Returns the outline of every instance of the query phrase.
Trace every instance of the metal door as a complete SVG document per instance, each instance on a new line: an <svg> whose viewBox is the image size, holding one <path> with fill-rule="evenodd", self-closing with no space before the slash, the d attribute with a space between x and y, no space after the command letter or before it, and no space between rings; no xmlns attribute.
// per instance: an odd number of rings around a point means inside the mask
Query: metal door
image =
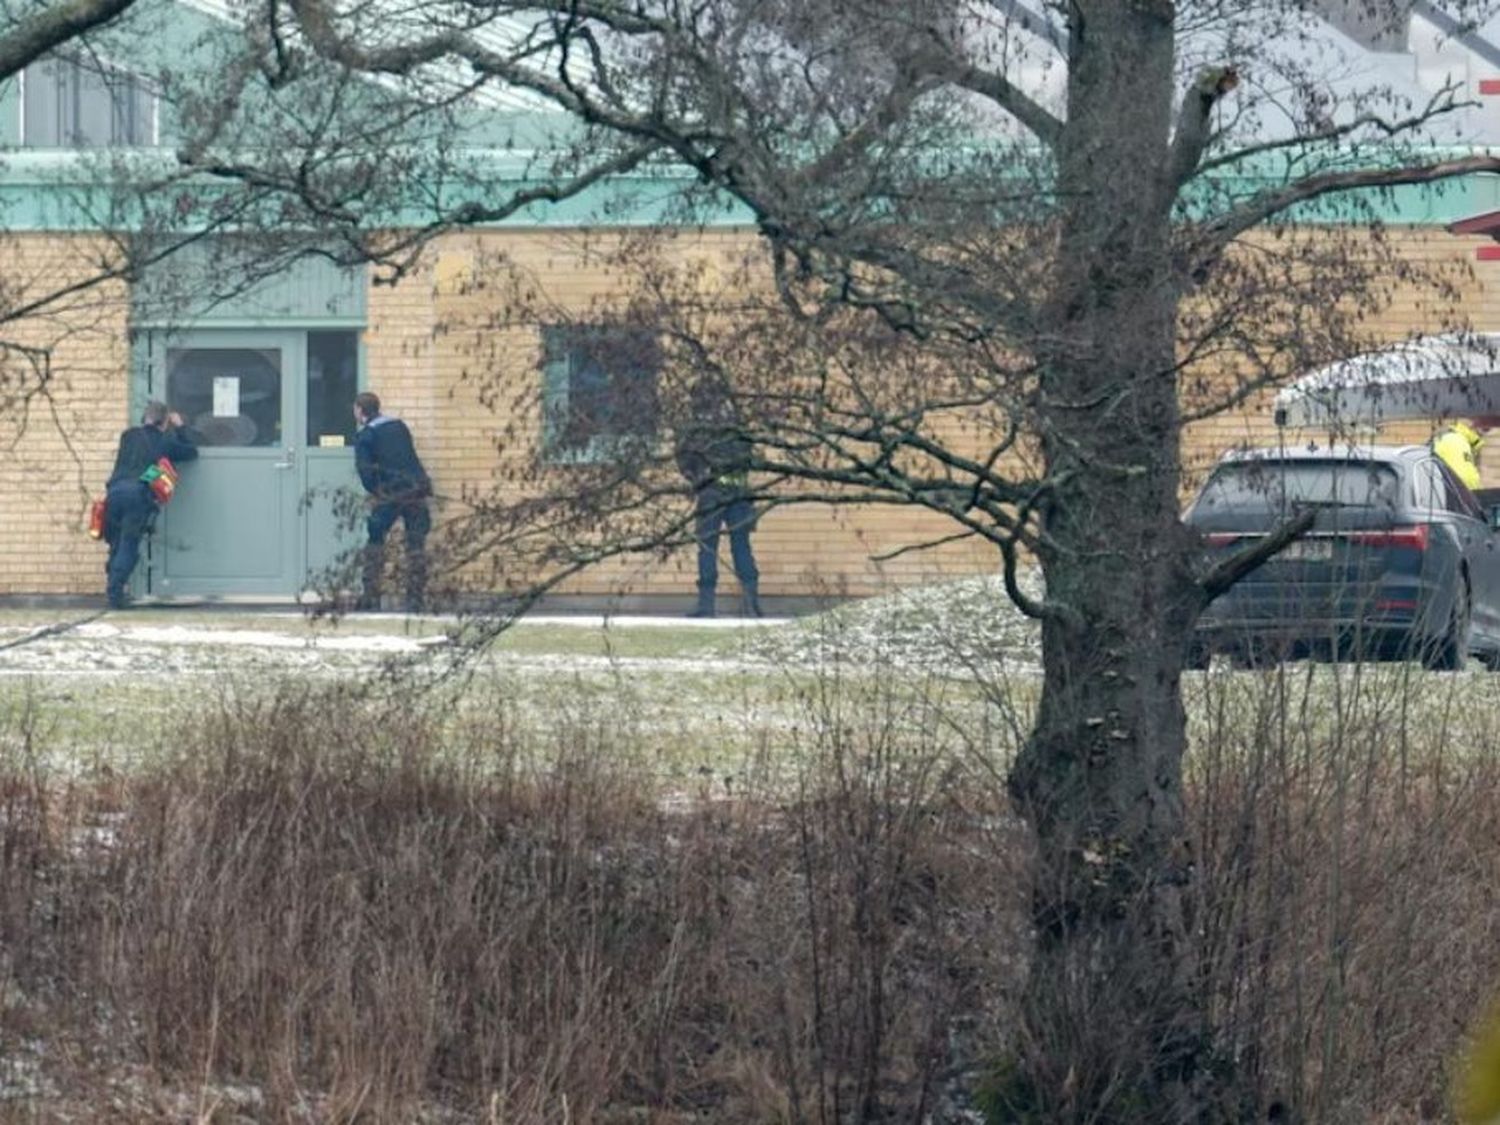
<svg viewBox="0 0 1500 1125"><path fill-rule="evenodd" d="M148 355L148 396L161 399L181 414L200 442L200 458L185 465L177 495L161 515L153 540L147 582L150 593L168 596L295 596L301 588L304 546L299 509L305 409L305 333L289 331L255 330L153 333Z"/></svg>

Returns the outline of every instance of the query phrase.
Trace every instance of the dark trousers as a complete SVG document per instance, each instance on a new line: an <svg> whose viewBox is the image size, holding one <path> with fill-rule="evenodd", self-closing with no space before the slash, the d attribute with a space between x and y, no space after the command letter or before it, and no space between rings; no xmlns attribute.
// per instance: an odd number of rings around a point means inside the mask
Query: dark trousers
<svg viewBox="0 0 1500 1125"><path fill-rule="evenodd" d="M748 594L755 593L758 581L758 571L751 548L750 536L755 524L755 513L752 503L742 496L712 488L699 491L696 502L694 535L698 543L698 589L702 595L716 590L718 575L718 547L721 530L728 530L734 572L743 590Z"/></svg>
<svg viewBox="0 0 1500 1125"><path fill-rule="evenodd" d="M368 544L364 554L363 601L377 604L381 594L386 539L398 519L403 523L406 558L406 608L410 611L420 611L425 597L426 575L425 541L431 527L430 511L425 501L377 503L371 510L367 519Z"/></svg>
<svg viewBox="0 0 1500 1125"><path fill-rule="evenodd" d="M156 512L156 505L147 486L140 481L130 480L114 484L107 490L104 536L109 548L106 564L106 592L111 605L120 605L124 599L126 586L138 562L141 539L149 528Z"/></svg>

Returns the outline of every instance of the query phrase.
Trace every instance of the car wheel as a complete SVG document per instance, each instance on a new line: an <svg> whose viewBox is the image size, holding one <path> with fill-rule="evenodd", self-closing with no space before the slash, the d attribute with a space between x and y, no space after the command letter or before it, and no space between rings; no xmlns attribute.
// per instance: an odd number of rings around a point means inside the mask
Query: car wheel
<svg viewBox="0 0 1500 1125"><path fill-rule="evenodd" d="M1425 650L1423 663L1429 669L1443 671L1462 671L1466 665L1469 653L1471 616L1469 590L1465 581L1455 598L1448 627L1436 643Z"/></svg>

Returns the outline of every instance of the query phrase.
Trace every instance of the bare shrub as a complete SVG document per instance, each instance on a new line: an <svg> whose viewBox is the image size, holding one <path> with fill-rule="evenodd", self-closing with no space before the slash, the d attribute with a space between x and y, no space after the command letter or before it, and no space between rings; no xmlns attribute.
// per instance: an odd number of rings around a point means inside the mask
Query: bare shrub
<svg viewBox="0 0 1500 1125"><path fill-rule="evenodd" d="M30 1038L44 1030L50 1013L88 1014L88 1005L74 986L74 967L90 962L108 899L97 861L109 839L108 811L113 797L108 782L88 789L56 771L48 759L49 729L42 721L30 688L0 705L0 1028L10 1037Z"/></svg>
<svg viewBox="0 0 1500 1125"><path fill-rule="evenodd" d="M26 1119L223 1120L612 1122L698 1118L729 1122L976 1121L975 1103L989 1104L995 1120L1046 1119L1047 1107L1018 1101L1015 1076L1069 1049L1014 1032L1028 966L1030 854L998 782L1014 740L995 708L1031 706L1014 678L982 684L837 656L813 675L786 675L791 730L760 729L753 760L684 794L652 776L651 718L614 695L562 699L544 729L524 723L499 689L454 701L287 683L270 692L227 691L152 765L124 775L60 771L56 739L23 695L5 710L0 739L0 1116L24 1104ZM1194 850L1204 889L1192 912L1206 945L1196 981L1222 1029L1216 1065L1237 1095L1220 1106L1232 1120L1391 1121L1440 1117L1461 1035L1500 978L1499 925L1500 773L1494 685L1485 675L1435 677L1406 666L1297 664L1253 675L1220 670L1190 681Z"/></svg>
<svg viewBox="0 0 1500 1125"><path fill-rule="evenodd" d="M56 964L91 1014L53 1009L49 1039L90 1048L66 1053L99 1101L118 1097L124 1074L141 1089L171 1090L200 1116L224 1102L228 1088L255 1090L254 1112L269 1119L409 1121L436 1110L499 1121L602 1121L633 1113L703 1112L718 1120L917 1120L934 1101L953 1059L953 1029L968 1027L970 1060L984 1053L997 958L993 936L1018 909L992 859L998 797L961 784L921 705L885 682L861 691L812 685L797 793L789 795L776 768L744 779L736 798L661 802L620 722L585 709L547 734L520 734L498 698L489 721L406 698L385 706L348 693L288 684L267 695L228 694L162 763L118 783L120 819L111 846L86 857L56 847L33 862L46 880L82 866L94 875L70 881L78 938ZM46 921L34 913L8 923L36 942ZM25 835L7 820L6 848Z"/></svg>
<svg viewBox="0 0 1500 1125"><path fill-rule="evenodd" d="M1413 664L1323 664L1304 661L1249 674L1222 668L1190 679L1187 694L1192 744L1186 772L1200 891L1188 901L1188 915L1205 943L1192 980L1219 1031L1204 1067L1218 1085L1209 1121L1374 1122L1443 1119L1453 1070L1468 1030L1500 989L1500 950L1492 940L1500 918L1500 735L1494 717L1499 682L1482 672L1457 677L1427 674ZM1083 1110L1085 1090L1109 1089L1118 1073L1160 1065L1150 1033L1116 1044L1108 1059L1087 1052L1090 993L1069 979L1057 979L1053 1011L1071 1014L1040 1033L1006 1037L979 1092L994 1121L1053 1121ZM1160 1107L1115 1098L1110 1120L1159 1121ZM1056 1080L1042 1088L1024 1076L1050 1073ZM1075 891L1053 888L1064 902Z"/></svg>
<svg viewBox="0 0 1500 1125"><path fill-rule="evenodd" d="M1500 845L1500 747L1492 717L1496 687L1484 676L1448 678L1425 675L1408 665L1323 666L1290 664L1262 677L1212 675L1204 679L1196 704L1198 751L1190 762L1197 854L1205 873L1201 920L1207 943L1202 979L1225 1031L1224 1058L1256 1100L1255 1113L1302 1121L1426 1120L1443 1114L1450 1069L1465 1029L1500 980L1500 953L1492 939L1500 917L1500 890L1493 879Z"/></svg>

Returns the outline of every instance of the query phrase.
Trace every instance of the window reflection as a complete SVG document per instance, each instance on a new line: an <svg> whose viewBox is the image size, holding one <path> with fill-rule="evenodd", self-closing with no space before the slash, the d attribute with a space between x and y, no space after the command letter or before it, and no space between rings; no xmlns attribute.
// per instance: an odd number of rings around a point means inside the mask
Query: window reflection
<svg viewBox="0 0 1500 1125"><path fill-rule="evenodd" d="M603 325L551 325L543 327L544 390L543 453L549 461L567 463L608 461L626 448L653 440L658 430L660 409L657 384L663 358L657 334L633 326Z"/></svg>
<svg viewBox="0 0 1500 1125"><path fill-rule="evenodd" d="M307 334L307 443L309 447L352 445L355 431L352 409L353 400L358 390L358 353L359 333L355 331L312 331Z"/></svg>
<svg viewBox="0 0 1500 1125"><path fill-rule="evenodd" d="M167 350L167 406L180 413L194 432L195 439L204 446L271 446L281 444L281 353L279 348L184 348Z"/></svg>
<svg viewBox="0 0 1500 1125"><path fill-rule="evenodd" d="M142 146L154 143L154 97L143 81L125 71L80 58L58 57L34 62L24 70L22 115L25 143L29 147L99 148L113 146Z"/></svg>

